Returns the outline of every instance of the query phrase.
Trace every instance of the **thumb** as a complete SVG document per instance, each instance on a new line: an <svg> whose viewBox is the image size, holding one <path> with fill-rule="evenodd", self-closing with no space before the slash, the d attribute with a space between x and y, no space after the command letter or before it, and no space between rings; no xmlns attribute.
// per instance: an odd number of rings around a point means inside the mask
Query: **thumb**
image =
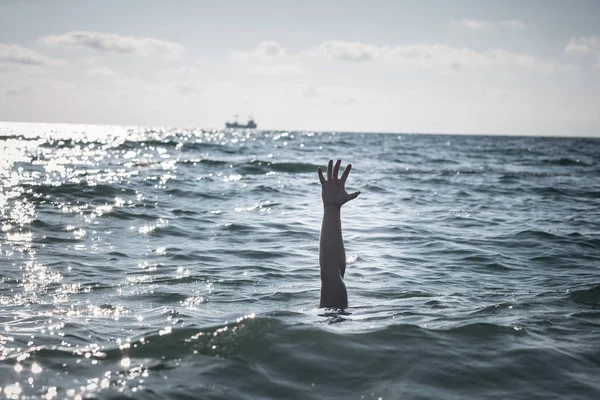
<svg viewBox="0 0 600 400"><path fill-rule="evenodd" d="M360 191L356 191L356 192L351 193L348 195L348 199L347 201L353 200L353 199L357 198L360 194L361 192Z"/></svg>

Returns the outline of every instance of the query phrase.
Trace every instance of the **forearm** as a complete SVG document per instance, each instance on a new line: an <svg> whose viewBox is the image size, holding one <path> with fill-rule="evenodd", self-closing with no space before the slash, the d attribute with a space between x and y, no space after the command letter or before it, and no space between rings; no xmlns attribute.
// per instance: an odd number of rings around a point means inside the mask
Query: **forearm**
<svg viewBox="0 0 600 400"><path fill-rule="evenodd" d="M320 240L320 248L319 255L321 278L321 292L320 307L343 309L348 306L347 290L343 278L346 266L345 253L342 236L341 225L340 208L335 206L325 206L324 211Z"/></svg>
<svg viewBox="0 0 600 400"><path fill-rule="evenodd" d="M325 206L321 230L320 241L319 258L322 276L334 276L338 275L343 277L345 271L346 261L345 252L342 235L340 207L334 206Z"/></svg>

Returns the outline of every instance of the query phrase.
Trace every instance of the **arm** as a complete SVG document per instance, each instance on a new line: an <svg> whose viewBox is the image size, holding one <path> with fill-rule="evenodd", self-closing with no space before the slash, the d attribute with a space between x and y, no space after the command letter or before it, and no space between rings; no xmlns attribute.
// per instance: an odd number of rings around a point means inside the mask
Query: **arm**
<svg viewBox="0 0 600 400"><path fill-rule="evenodd" d="M341 160L337 161L333 169L333 160L329 160L326 180L320 167L318 173L322 188L322 196L324 212L321 231L319 255L321 282L321 290L320 307L344 309L348 306L347 291L343 279L346 267L346 256L342 237L341 220L340 214L342 205L358 196L361 192L348 193L345 189L345 183L351 169L350 163L346 168L340 179L338 176Z"/></svg>

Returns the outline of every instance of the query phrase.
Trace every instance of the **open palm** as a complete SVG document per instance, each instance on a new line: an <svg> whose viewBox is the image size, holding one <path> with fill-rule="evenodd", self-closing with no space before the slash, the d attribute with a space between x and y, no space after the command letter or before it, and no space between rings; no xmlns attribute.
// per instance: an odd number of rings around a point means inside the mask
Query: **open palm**
<svg viewBox="0 0 600 400"><path fill-rule="evenodd" d="M327 179L325 179L322 169L318 167L318 174L322 187L322 198L324 206L333 206L340 207L347 202L357 197L361 193L358 191L349 194L345 188L345 184L351 169L352 165L348 164L341 177L342 178L338 178L339 169L342 161L338 159L333 168L333 160L329 160L327 171Z"/></svg>

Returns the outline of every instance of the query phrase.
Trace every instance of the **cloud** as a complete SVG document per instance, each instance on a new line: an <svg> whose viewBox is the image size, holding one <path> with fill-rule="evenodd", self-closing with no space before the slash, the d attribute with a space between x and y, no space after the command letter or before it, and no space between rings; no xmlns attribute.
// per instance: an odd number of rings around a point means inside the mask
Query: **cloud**
<svg viewBox="0 0 600 400"><path fill-rule="evenodd" d="M199 71L197 68L190 66L183 66L175 69L171 70L172 74L177 75L195 75L199 73Z"/></svg>
<svg viewBox="0 0 600 400"><path fill-rule="evenodd" d="M451 20L450 25L460 26L468 29L477 30L487 30L490 26L490 22L485 20L475 20L466 18L459 20Z"/></svg>
<svg viewBox="0 0 600 400"><path fill-rule="evenodd" d="M255 75L264 75L268 76L277 75L299 75L304 73L304 69L301 66L284 62L287 54L284 48L278 43L274 41L263 41L258 44L254 50L248 51L233 50L230 54L232 60L240 62L249 63L243 67L248 72Z"/></svg>
<svg viewBox="0 0 600 400"><path fill-rule="evenodd" d="M293 64L289 64L283 63L285 64L261 65L257 65L251 66L248 70L250 73L258 75L269 75L267 76L276 75L300 75L304 73L304 69L297 65Z"/></svg>
<svg viewBox="0 0 600 400"><path fill-rule="evenodd" d="M595 36L586 37L572 38L565 48L565 53L571 55L600 54L600 37Z"/></svg>
<svg viewBox="0 0 600 400"><path fill-rule="evenodd" d="M257 46L255 50L247 52L237 50L231 51L231 56L234 60L239 61L255 60L270 61L282 58L286 55L285 49L281 45L274 41L261 41Z"/></svg>
<svg viewBox="0 0 600 400"><path fill-rule="evenodd" d="M338 60L355 62L372 61L378 58L382 58L383 53L389 50L389 46L378 47L373 45L363 44L359 42L335 41L323 41L319 48L322 53L331 58Z"/></svg>
<svg viewBox="0 0 600 400"><path fill-rule="evenodd" d="M507 28L515 30L523 30L527 28L527 24L519 20L501 20L497 21L481 20L477 20L466 18L458 20L451 20L449 25L455 26L459 26L467 29L474 30L481 30L479 31L487 30L498 27L503 28Z"/></svg>
<svg viewBox="0 0 600 400"><path fill-rule="evenodd" d="M422 66L441 66L456 69L465 67L476 68L510 67L525 68L543 67L548 68L553 65L542 61L531 55L510 52L502 49L496 49L479 52L466 48L458 48L441 44L420 44L397 46L384 45L380 46L365 44L357 42L337 41L324 41L317 50L312 50L312 54L320 54L331 59L352 62L377 62L397 64L410 64Z"/></svg>
<svg viewBox="0 0 600 400"><path fill-rule="evenodd" d="M185 52L185 47L177 43L164 40L146 37L139 37L125 36L116 34L90 31L73 31L57 35L51 35L43 37L39 40L39 43L50 47L69 48L79 49L86 48L97 51L148 56L173 57L177 57L181 55Z"/></svg>
<svg viewBox="0 0 600 400"><path fill-rule="evenodd" d="M590 55L595 57L595 63L594 67L600 70L600 37L596 36L590 36L586 37L572 38L565 48L565 54L576 56L583 56Z"/></svg>
<svg viewBox="0 0 600 400"><path fill-rule="evenodd" d="M527 28L527 24L519 20L501 20L503 21L498 21L496 25L501 27L505 27L510 28L516 30L523 30Z"/></svg>
<svg viewBox="0 0 600 400"><path fill-rule="evenodd" d="M89 68L84 71L86 75L92 76L93 77L97 77L116 78L120 76L118 73L108 67L98 66L99 67L95 67Z"/></svg>
<svg viewBox="0 0 600 400"><path fill-rule="evenodd" d="M13 64L26 65L49 66L55 66L64 64L64 61L52 59L45 56L31 49L15 45L11 45L0 43L0 62L4 62Z"/></svg>

